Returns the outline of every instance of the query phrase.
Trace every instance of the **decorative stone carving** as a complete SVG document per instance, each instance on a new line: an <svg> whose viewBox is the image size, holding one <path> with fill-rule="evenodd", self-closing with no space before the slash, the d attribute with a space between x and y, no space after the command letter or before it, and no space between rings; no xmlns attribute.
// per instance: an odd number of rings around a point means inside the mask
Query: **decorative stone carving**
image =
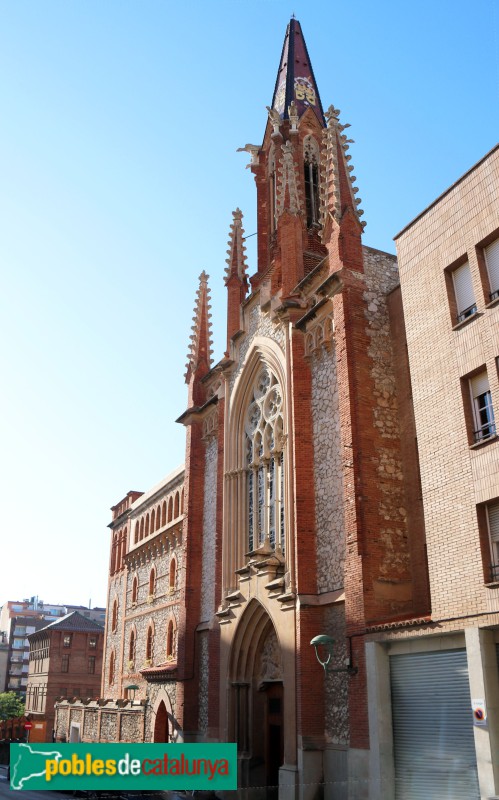
<svg viewBox="0 0 499 800"><path fill-rule="evenodd" d="M279 171L278 169L277 204L277 213L279 217L285 209L289 210L292 214L299 214L302 210L302 205L299 194L293 151L293 145L288 141L282 146L282 156Z"/></svg>
<svg viewBox="0 0 499 800"><path fill-rule="evenodd" d="M208 414L203 421L203 437L206 441L216 435L218 427L218 412L216 408Z"/></svg>
<svg viewBox="0 0 499 800"><path fill-rule="evenodd" d="M290 105L288 108L288 114L291 125L291 132L297 132L297 128L299 119L299 115L297 107L294 100L292 100Z"/></svg>
<svg viewBox="0 0 499 800"><path fill-rule="evenodd" d="M305 357L309 358L316 353L322 348L329 350L333 342L334 334L334 320L331 314L307 329L305 340Z"/></svg>
<svg viewBox="0 0 499 800"><path fill-rule="evenodd" d="M236 152L248 152L251 156L251 162L246 167L250 167L254 165L258 165L259 161L258 158L260 150L260 147L255 145L249 144L245 144L245 146L238 148Z"/></svg>
<svg viewBox="0 0 499 800"><path fill-rule="evenodd" d="M283 675L281 653L275 630L272 628L269 632L262 649L260 657L260 672L259 677L261 682L272 681L281 681Z"/></svg>
<svg viewBox="0 0 499 800"><path fill-rule="evenodd" d="M279 112L272 108L266 106L268 113L269 119L273 127L273 135L280 134L280 128L282 121Z"/></svg>

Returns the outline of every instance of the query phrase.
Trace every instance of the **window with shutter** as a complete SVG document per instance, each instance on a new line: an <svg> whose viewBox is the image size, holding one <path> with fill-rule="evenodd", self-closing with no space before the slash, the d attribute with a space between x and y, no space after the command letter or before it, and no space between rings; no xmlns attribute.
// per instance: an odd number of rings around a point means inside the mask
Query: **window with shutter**
<svg viewBox="0 0 499 800"><path fill-rule="evenodd" d="M499 501L487 505L487 514L491 551L491 577L492 581L499 581Z"/></svg>
<svg viewBox="0 0 499 800"><path fill-rule="evenodd" d="M473 433L475 442L479 442L494 435L496 431L495 429L494 414L490 390L487 374L485 371L470 379L470 389L471 393L474 423L474 429Z"/></svg>
<svg viewBox="0 0 499 800"><path fill-rule="evenodd" d="M460 322L473 314L477 311L476 303L473 288L469 263L466 262L452 272L456 300L457 312L457 321Z"/></svg>
<svg viewBox="0 0 499 800"><path fill-rule="evenodd" d="M490 290L490 299L493 300L499 298L499 237L487 247L484 250L485 261L486 263L489 280Z"/></svg>

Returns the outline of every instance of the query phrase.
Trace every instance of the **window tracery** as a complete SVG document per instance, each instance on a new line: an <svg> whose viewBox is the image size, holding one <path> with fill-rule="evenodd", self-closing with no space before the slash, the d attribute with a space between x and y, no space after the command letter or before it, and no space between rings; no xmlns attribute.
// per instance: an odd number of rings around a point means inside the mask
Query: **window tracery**
<svg viewBox="0 0 499 800"><path fill-rule="evenodd" d="M245 420L246 469L247 476L248 550L252 551L265 544L283 553L285 548L284 539L285 516L284 511L284 447L283 424L283 394L278 379L268 366L263 366L258 373L247 410Z"/></svg>

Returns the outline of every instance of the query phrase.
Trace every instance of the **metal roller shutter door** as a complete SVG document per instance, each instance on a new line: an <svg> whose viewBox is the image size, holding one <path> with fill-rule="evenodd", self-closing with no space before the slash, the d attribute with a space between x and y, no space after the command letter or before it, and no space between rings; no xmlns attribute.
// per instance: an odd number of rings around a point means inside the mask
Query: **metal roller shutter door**
<svg viewBox="0 0 499 800"><path fill-rule="evenodd" d="M395 774L396 800L480 800L479 792L466 653L465 649L395 655L390 658Z"/></svg>

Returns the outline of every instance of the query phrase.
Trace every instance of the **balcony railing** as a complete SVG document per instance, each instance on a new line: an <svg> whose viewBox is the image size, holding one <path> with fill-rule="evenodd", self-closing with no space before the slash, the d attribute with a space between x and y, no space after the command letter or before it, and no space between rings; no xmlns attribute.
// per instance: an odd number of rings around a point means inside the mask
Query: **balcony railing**
<svg viewBox="0 0 499 800"><path fill-rule="evenodd" d="M479 430L473 431L474 440L475 444L496 435L496 429L495 422L491 422L482 426Z"/></svg>
<svg viewBox="0 0 499 800"><path fill-rule="evenodd" d="M473 305L465 309L457 315L457 322L459 323L463 321L477 312L477 308L476 304L473 304Z"/></svg>

